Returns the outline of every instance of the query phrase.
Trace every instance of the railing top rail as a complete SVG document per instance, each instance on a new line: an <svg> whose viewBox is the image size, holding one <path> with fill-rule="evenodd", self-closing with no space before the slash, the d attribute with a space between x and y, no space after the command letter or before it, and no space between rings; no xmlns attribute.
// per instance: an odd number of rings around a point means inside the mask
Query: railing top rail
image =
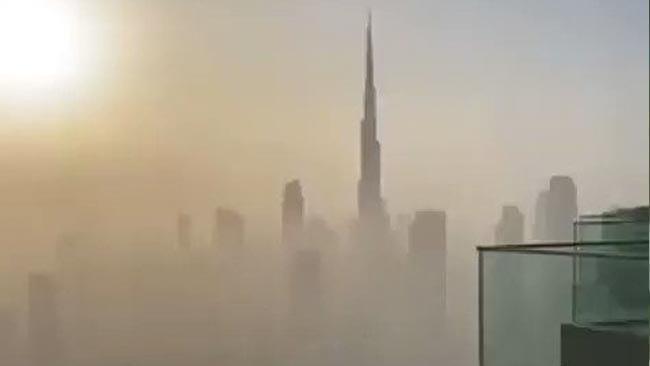
<svg viewBox="0 0 650 366"><path fill-rule="evenodd" d="M628 252L591 252L587 249L595 249L606 246L619 246L623 248L631 246L635 246L648 245L648 241L637 240L635 241L609 241L587 242L565 242L543 243L515 244L483 246L476 247L479 252L499 252L516 253L539 254L560 255L584 257L599 257L629 259L648 259L648 251Z"/></svg>
<svg viewBox="0 0 650 366"><path fill-rule="evenodd" d="M601 217L595 218L597 217L582 217L580 220L574 221L574 225L595 225L602 224L600 225L617 224L638 224L642 225L644 224L648 224L648 220L644 221L628 219L611 217L604 217L606 218Z"/></svg>

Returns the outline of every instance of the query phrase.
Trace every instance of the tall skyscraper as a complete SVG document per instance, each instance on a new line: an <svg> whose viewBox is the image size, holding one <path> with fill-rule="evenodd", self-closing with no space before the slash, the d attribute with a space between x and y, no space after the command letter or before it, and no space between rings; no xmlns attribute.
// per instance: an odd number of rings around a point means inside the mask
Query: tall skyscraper
<svg viewBox="0 0 650 366"><path fill-rule="evenodd" d="M364 101L364 115L361 122L360 139L361 175L358 185L358 209L360 230L362 235L366 235L371 232L378 233L386 232L388 228L388 217L385 211L384 203L381 193L381 147L377 137L376 89L374 83L374 70L372 36L372 19L369 13L366 34L366 71Z"/></svg>
<svg viewBox="0 0 650 366"><path fill-rule="evenodd" d="M548 201L549 191L545 190L540 192L537 198L535 208L535 214L533 228L533 239L538 240L543 240L547 239L547 226L546 221Z"/></svg>
<svg viewBox="0 0 650 366"><path fill-rule="evenodd" d="M244 241L244 219L239 213L233 210L222 208L218 208L216 212L215 221L215 225L213 231L213 243L222 248L242 248Z"/></svg>
<svg viewBox="0 0 650 366"><path fill-rule="evenodd" d="M11 310L0 305L0 364L5 365L11 365L18 364L18 333L17 320L14 311Z"/></svg>
<svg viewBox="0 0 650 366"><path fill-rule="evenodd" d="M427 260L431 258L442 259L438 264L444 267L444 258L446 255L446 214L444 211L432 210L422 210L416 212L413 220L409 229L409 255L414 261Z"/></svg>
<svg viewBox="0 0 650 366"><path fill-rule="evenodd" d="M410 297L417 299L417 303L413 306L414 318L419 325L425 323L437 330L444 332L446 305L446 280L447 276L446 257L446 241L447 237L446 222L446 212L437 210L424 210L416 212L409 228L409 268L411 275L409 285L412 291ZM440 347L443 339L435 338L431 341L431 347ZM442 352L442 348L436 348L438 353ZM432 364L444 364L439 361Z"/></svg>
<svg viewBox="0 0 650 366"><path fill-rule="evenodd" d="M178 216L177 226L178 236L178 243L179 247L187 249L191 247L191 233L192 223L190 215L182 213Z"/></svg>
<svg viewBox="0 0 650 366"><path fill-rule="evenodd" d="M325 328L323 308L322 263L321 252L316 248L299 248L291 252L289 284L289 303L287 324L290 337L288 341L298 351L293 355L298 359L310 358L309 348L321 343Z"/></svg>
<svg viewBox="0 0 650 366"><path fill-rule="evenodd" d="M311 247L315 247L320 250L325 251L334 247L335 247L338 242L338 236L335 230L330 227L326 220L321 217L315 216L311 216L307 222L304 229L304 236L306 243Z"/></svg>
<svg viewBox="0 0 650 366"><path fill-rule="evenodd" d="M399 254L404 256L408 255L409 249L409 228L411 224L412 219L412 215L408 214L398 214L395 221L393 233L396 243L395 243L399 250Z"/></svg>
<svg viewBox="0 0 650 366"><path fill-rule="evenodd" d="M501 217L495 228L495 242L498 244L520 244L524 242L524 216L516 206L503 206L502 209Z"/></svg>
<svg viewBox="0 0 650 366"><path fill-rule="evenodd" d="M293 180L285 185L283 194L282 211L282 240L285 245L295 246L298 245L303 238L304 224L304 200L301 185L299 180Z"/></svg>
<svg viewBox="0 0 650 366"><path fill-rule="evenodd" d="M571 177L567 176L552 176L550 180L546 214L547 239L554 241L569 241L573 240L573 223L577 216L578 211L577 204L577 189Z"/></svg>
<svg viewBox="0 0 650 366"><path fill-rule="evenodd" d="M320 302L321 278L321 254L317 248L302 248L292 253L291 274L292 300L292 311L301 310L300 307L307 308L315 306Z"/></svg>
<svg viewBox="0 0 650 366"><path fill-rule="evenodd" d="M53 366L60 365L62 361L61 356L61 347L59 317L57 306L57 300L56 289L53 276L48 274L30 274L28 280L28 333L30 348L30 354L33 366Z"/></svg>

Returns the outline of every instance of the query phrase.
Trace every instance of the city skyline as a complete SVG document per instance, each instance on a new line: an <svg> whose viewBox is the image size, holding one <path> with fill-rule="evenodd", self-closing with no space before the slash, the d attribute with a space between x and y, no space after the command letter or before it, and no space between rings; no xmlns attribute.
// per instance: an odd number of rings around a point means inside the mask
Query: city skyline
<svg viewBox="0 0 650 366"><path fill-rule="evenodd" d="M298 175L310 192L310 209L341 227L356 214L355 196L358 177L358 146L359 90L365 55L358 49L365 36L362 21L365 5L350 9L339 4L324 6L309 2L299 6L303 14L274 13L262 4L247 13L241 6L223 4L238 17L231 19L219 12L220 5L195 4L177 9L166 1L150 8L143 4L129 4L122 17L111 11L92 13L113 8L97 0L97 8L79 8L78 17L94 16L108 25L101 34L112 39L126 33L124 46L98 41L113 67L104 71L100 62L82 85L61 86L61 97L42 96L33 102L40 107L27 113L11 98L3 98L2 142L10 154L0 157L0 164L8 169L16 165L15 174L2 185L16 193L5 199L23 207L59 200L92 201L99 210L121 196L157 201L166 209L195 213L207 211L204 196L212 202L237 207L260 223L275 214L276 186ZM457 210L466 217L475 209L477 217L492 215L503 202L512 202L530 217L537 188L552 174L570 174L581 188L581 212L599 212L615 204L624 206L647 201L647 163L641 151L646 144L646 107L632 80L647 80L646 57L630 57L647 36L638 30L645 3L640 3L609 13L609 4L591 5L589 13L568 6L564 11L590 26L607 17L614 23L591 34L560 17L556 24L545 18L523 27L528 17L523 4L514 5L513 12L502 15L479 8L470 14L485 21L475 27L485 31L478 42L446 27L468 5L449 5L450 19L426 23L422 17L443 14L428 6L404 5L404 18L390 15L394 6L373 3L374 17L380 22L375 39L381 90L378 106L381 119L378 131L383 146L384 196L391 216L429 206ZM476 53L490 61L482 68L464 49L503 39L515 42L512 48L528 61L517 69L510 58L499 65L496 53L477 46ZM610 64L597 57L585 64L587 75L573 74L575 60L566 60L561 50L575 44L586 52L575 55L582 59L597 51L610 56ZM601 148L572 151L577 130ZM83 97L74 108L63 99L72 89L97 101L90 107ZM595 167L596 161L620 172L601 178ZM40 189L28 181L28 172L35 173L48 189ZM547 71L558 76L556 84L537 83ZM124 53L131 48L141 49L143 58L128 58ZM602 99L627 102L624 113ZM86 209L99 220L116 219L106 213ZM173 41L162 45L150 35L165 34ZM269 182L260 188L236 183L243 181ZM273 37L264 46L252 42L265 34ZM223 33L245 36L241 42L224 39ZM516 173L530 165L537 168L524 178ZM569 76L579 77L577 87L566 89ZM179 73L176 79L162 73L172 66ZM155 190L140 191L152 181L159 181ZM140 22L143 12L151 15L152 22ZM504 29L487 27L500 19ZM182 26L189 21L202 26L195 29ZM93 84L104 85L105 94L99 94ZM624 35L633 35L624 43L614 42ZM97 188L106 179L112 189ZM330 16L340 17L340 23L328 22ZM512 132L517 134L516 141L507 142ZM193 97L181 95L190 87ZM568 96L557 90L576 90ZM574 38L560 38L561 30ZM158 102L176 99L175 105ZM131 183L116 184L122 177ZM20 155L19 164L9 158ZM432 36L425 46L420 40ZM3 96L11 92L3 85ZM182 50L188 57L176 57ZM222 14L214 20L207 15ZM175 18L176 9L184 16ZM548 53L558 58L541 57Z"/></svg>
<svg viewBox="0 0 650 366"><path fill-rule="evenodd" d="M28 0L0 4L0 241L0 322L1 360L23 366L132 364L139 366L285 365L432 366L492 366L484 360L558 359L559 329L579 327L579 320L544 322L544 315L576 308L575 290L597 295L613 290L613 298L587 303L602 311L620 297L647 317L646 282L635 281L635 287L619 286L629 272L645 281L647 268L648 158L648 3L644 0L618 1L496 0L488 5L479 0L424 2L290 0L286 2L235 1ZM642 266L589 264L589 252L558 249L628 238L635 252L612 250ZM533 351L508 349L508 338L525 343L541 335L552 341ZM586 269L577 284L576 269ZM534 250L549 247L543 258Z"/></svg>

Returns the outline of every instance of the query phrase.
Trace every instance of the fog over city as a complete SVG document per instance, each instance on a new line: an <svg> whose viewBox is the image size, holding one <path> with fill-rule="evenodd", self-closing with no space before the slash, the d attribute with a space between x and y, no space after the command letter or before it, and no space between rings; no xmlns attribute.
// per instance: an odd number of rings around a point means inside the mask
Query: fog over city
<svg viewBox="0 0 650 366"><path fill-rule="evenodd" d="M478 365L478 274L476 245L571 240L571 224L577 215L648 204L648 1L582 1L373 1L30 0L0 5L0 90L0 365L19 366L171 365Z"/></svg>

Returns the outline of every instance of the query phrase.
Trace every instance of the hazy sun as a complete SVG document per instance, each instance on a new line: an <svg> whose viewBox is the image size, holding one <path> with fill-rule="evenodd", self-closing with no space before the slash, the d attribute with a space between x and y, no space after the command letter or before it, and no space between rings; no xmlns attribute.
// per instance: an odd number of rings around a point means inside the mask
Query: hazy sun
<svg viewBox="0 0 650 366"><path fill-rule="evenodd" d="M0 84L6 84L29 87L55 84L69 80L76 72L78 60L77 37L78 33L73 15L65 1L59 0L0 0Z"/></svg>

